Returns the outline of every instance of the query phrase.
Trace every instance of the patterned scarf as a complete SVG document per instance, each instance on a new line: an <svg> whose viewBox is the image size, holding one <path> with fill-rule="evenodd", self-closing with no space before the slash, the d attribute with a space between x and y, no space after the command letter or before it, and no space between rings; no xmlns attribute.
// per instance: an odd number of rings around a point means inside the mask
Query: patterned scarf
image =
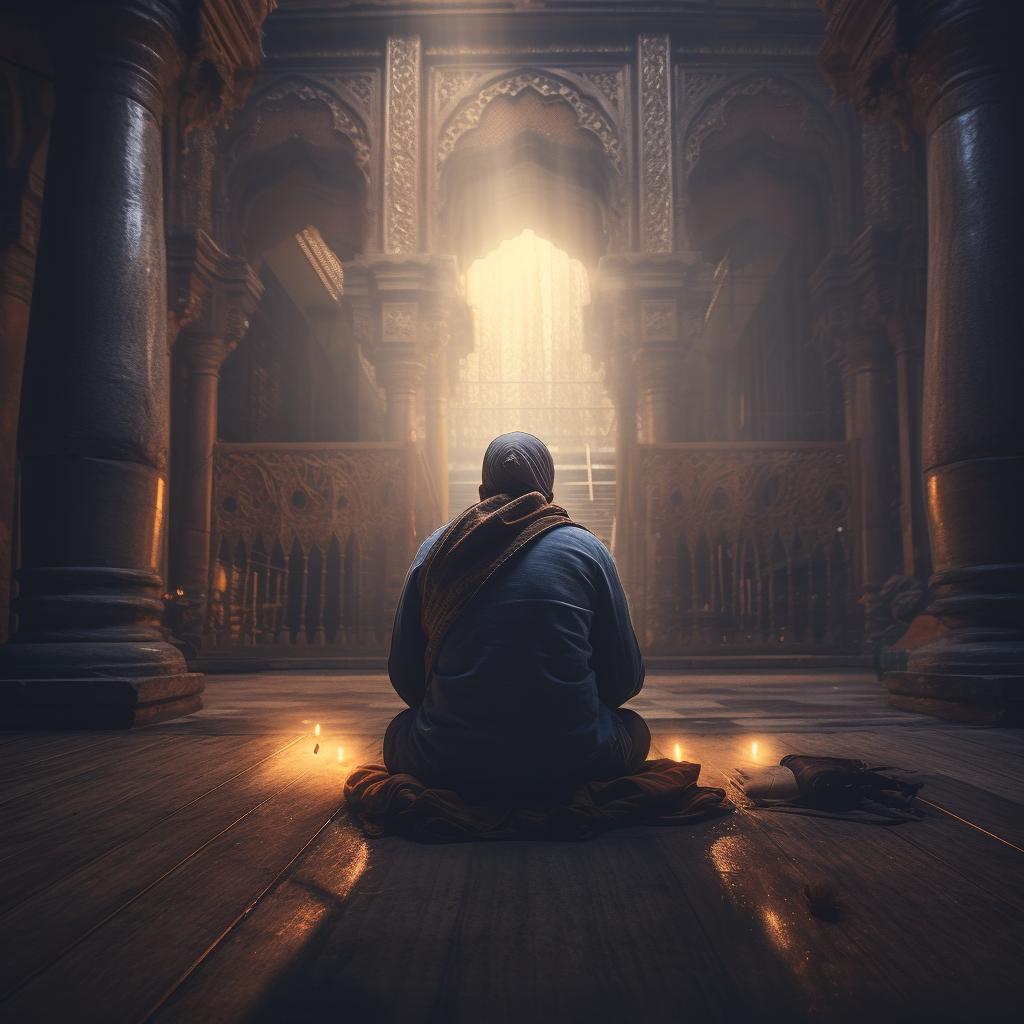
<svg viewBox="0 0 1024 1024"><path fill-rule="evenodd" d="M537 536L553 528L574 524L564 509L549 502L542 493L534 491L512 499L506 494L495 495L468 509L454 520L430 552L422 568L423 594L421 625L428 639L425 657L425 667L428 680L440 645L452 624L490 576L513 555Z"/></svg>

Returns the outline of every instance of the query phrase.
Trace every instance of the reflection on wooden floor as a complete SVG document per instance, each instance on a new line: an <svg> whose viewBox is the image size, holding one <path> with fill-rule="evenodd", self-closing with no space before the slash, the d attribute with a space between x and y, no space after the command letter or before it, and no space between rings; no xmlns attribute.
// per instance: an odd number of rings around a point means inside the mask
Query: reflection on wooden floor
<svg viewBox="0 0 1024 1024"><path fill-rule="evenodd" d="M776 763L785 753L837 754L918 769L925 778L926 821L889 827L742 809L731 818L687 829L633 828L585 844L511 843L420 846L395 838L367 841L339 812L344 776L354 764L377 756L385 723L402 707L383 676L298 674L209 677L203 713L131 734L0 733L0 995L4 1022L345 1022L349 1024L498 1024L728 1022L1002 1021L1021 994L1019 960L1024 932L1024 734L1005 730L982 730L906 715L888 707L877 683L859 672L800 672L654 676L633 705L651 722L659 753L702 763L704 784L727 785L727 770L746 763ZM834 922L811 917L801 890L823 876L839 890L844 913Z"/></svg>

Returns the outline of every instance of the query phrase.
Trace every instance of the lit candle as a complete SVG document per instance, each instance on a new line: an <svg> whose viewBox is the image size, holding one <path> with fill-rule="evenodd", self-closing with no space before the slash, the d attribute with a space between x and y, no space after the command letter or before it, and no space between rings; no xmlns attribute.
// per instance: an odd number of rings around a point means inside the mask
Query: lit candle
<svg viewBox="0 0 1024 1024"><path fill-rule="evenodd" d="M751 750L752 756L756 759L758 751L758 746L757 742L753 742Z"/></svg>
<svg viewBox="0 0 1024 1024"><path fill-rule="evenodd" d="M343 762L344 758L343 747L338 747L337 749L338 763Z"/></svg>
<svg viewBox="0 0 1024 1024"><path fill-rule="evenodd" d="M676 743L675 746L675 759L678 763L682 761L682 752L680 744Z"/></svg>
<svg viewBox="0 0 1024 1024"><path fill-rule="evenodd" d="M316 723L314 730L314 734L315 736L319 736L321 731L320 725Z"/></svg>

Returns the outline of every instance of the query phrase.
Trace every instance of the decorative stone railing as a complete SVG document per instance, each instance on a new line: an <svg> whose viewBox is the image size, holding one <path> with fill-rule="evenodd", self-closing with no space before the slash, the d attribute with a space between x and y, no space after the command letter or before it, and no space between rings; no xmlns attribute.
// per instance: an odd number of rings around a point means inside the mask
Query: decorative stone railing
<svg viewBox="0 0 1024 1024"><path fill-rule="evenodd" d="M627 583L637 636L650 654L723 653L727 650L842 652L857 650L861 619L856 610L859 591L859 535L854 494L856 450L852 443L766 443L656 444L638 445L633 459Z"/></svg>
<svg viewBox="0 0 1024 1024"><path fill-rule="evenodd" d="M214 451L211 553L206 647L239 649L260 647L265 655L274 648L294 654L306 646L373 653L386 651L402 582L419 543L440 524L439 507L423 451L416 443L303 443L297 444L219 444Z"/></svg>

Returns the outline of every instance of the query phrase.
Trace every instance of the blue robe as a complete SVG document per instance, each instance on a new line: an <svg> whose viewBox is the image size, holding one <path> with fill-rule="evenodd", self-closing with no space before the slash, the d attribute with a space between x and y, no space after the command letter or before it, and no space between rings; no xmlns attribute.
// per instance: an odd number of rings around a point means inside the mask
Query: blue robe
<svg viewBox="0 0 1024 1024"><path fill-rule="evenodd" d="M421 627L421 565L445 528L436 532L422 544L409 571L397 611L388 670L395 690L417 715L405 738L433 777L473 780L485 784L573 781L588 778L629 741L614 710L639 692L643 684L644 670L621 584L609 552L597 538L582 528L570 525L552 529L532 541L493 574L452 625L437 654L429 686L425 682L424 654L428 640Z"/></svg>

